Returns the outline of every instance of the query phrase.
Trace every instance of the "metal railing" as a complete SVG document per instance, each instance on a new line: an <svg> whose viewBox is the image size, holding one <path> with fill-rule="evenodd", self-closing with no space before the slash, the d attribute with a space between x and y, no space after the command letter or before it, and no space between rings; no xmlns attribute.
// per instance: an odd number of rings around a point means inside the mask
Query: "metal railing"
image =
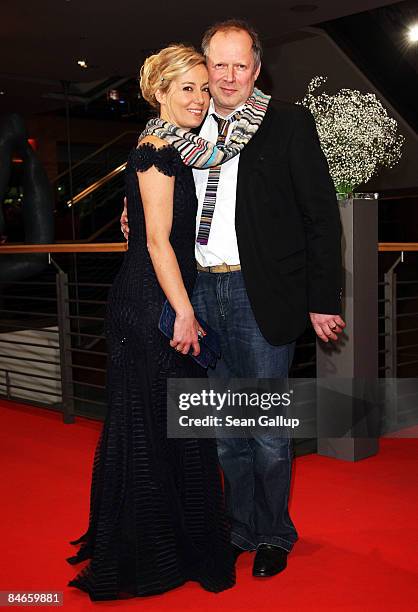
<svg viewBox="0 0 418 612"><path fill-rule="evenodd" d="M8 245L0 248L0 253L50 252L50 265L44 274L35 279L2 283L0 287L0 397L43 406L62 411L64 423L73 423L76 414L102 419L105 412L105 383L107 354L104 331L105 311L108 290L119 267L126 244L81 244L71 243L46 245ZM77 275L73 270L72 253L77 253Z"/></svg>
<svg viewBox="0 0 418 612"><path fill-rule="evenodd" d="M71 199L67 200L67 205L70 207L75 205L89 197L90 197L96 192L103 187L108 185L108 183L114 179L119 178L119 175L124 171L126 166L126 162L124 162L90 185L81 191Z"/></svg>
<svg viewBox="0 0 418 612"><path fill-rule="evenodd" d="M418 368L418 279L399 279L397 273L398 267L405 263L404 250L384 273L384 280L379 284L383 294L379 301L380 305L383 305L383 313L379 315L380 320L384 320L384 328L380 333L380 337L384 339L384 345L379 352L384 355L384 360L379 369L388 378L395 378L406 372L406 368ZM405 344L404 338L408 338Z"/></svg>
<svg viewBox="0 0 418 612"><path fill-rule="evenodd" d="M128 130L121 134L82 159L60 174L53 181L56 203L55 209L56 223L63 235L74 239L79 238L83 239L97 232L113 218L119 208L124 194L125 186L123 171L126 165L127 152L135 145L138 131ZM66 232L71 226L71 234Z"/></svg>
<svg viewBox="0 0 418 612"><path fill-rule="evenodd" d="M8 244L0 245L0 254L25 253L78 253L99 252L103 253L108 252L125 252L127 249L127 245L125 242L111 243L89 243L72 242L68 243L38 244Z"/></svg>
<svg viewBox="0 0 418 612"><path fill-rule="evenodd" d="M36 279L3 283L0 287L0 397L46 406L62 411L64 423L72 423L77 414L102 419L106 408L105 391L106 359L107 355L104 331L105 311L107 294L126 247L126 243L101 243L91 244L70 243L45 245L0 245L0 255L10 253L45 252L50 254L50 266L42 276ZM379 310L380 338L380 375L393 378L404 371L408 377L413 368L418 372L418 278L402 279L397 277L398 266L405 263L401 254L385 271L380 287ZM315 376L315 336L309 329L298 343L291 375L304 377ZM418 251L418 244L394 244L379 245L379 251ZM77 253L77 274L71 269L71 253Z"/></svg>
<svg viewBox="0 0 418 612"><path fill-rule="evenodd" d="M107 143L79 161L63 172L62 172L55 177L52 182L56 183L68 176L71 172L74 178L76 175L76 171L80 171L82 167L86 168L86 164L90 163L96 158L103 155L103 153L107 151L113 147L119 142L124 140L127 136L131 137L138 136L138 132L133 130L129 130L120 134L113 139L107 142ZM81 175L84 179L84 170Z"/></svg>

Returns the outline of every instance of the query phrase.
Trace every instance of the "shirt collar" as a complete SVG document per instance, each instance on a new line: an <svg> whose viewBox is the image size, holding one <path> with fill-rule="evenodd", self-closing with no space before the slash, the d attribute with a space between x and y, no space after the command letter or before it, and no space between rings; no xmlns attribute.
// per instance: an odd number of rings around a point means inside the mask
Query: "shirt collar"
<svg viewBox="0 0 418 612"><path fill-rule="evenodd" d="M223 119L228 119L234 115L235 113L239 112L244 108L245 104L245 103L233 110L229 115L225 117L221 117L216 113L214 103L212 98L211 98L208 111L208 115L212 117L213 113Z"/></svg>

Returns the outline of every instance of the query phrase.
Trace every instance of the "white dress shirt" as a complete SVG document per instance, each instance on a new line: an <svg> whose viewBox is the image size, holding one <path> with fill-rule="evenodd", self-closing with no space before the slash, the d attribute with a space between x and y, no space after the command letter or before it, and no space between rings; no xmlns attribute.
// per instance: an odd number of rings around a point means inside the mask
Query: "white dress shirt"
<svg viewBox="0 0 418 612"><path fill-rule="evenodd" d="M215 206L207 245L195 244L195 256L198 263L204 267L218 265L224 263L235 265L240 263L235 226L235 213L238 167L240 154L239 154L221 166ZM193 173L198 201L198 209L196 223L196 237L197 237L202 209L205 196L209 170L193 169ZM218 124L212 115L215 111L213 101L211 100L207 116L200 131L200 136L212 143L216 143L218 135ZM226 142L228 141L235 122L229 125ZM243 105L226 117L221 117L225 119L230 117L236 112L242 109Z"/></svg>

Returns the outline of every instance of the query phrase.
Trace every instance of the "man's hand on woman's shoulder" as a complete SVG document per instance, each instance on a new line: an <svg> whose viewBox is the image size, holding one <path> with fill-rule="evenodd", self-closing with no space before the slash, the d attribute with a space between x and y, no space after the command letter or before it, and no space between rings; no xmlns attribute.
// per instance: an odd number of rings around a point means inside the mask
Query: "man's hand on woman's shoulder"
<svg viewBox="0 0 418 612"><path fill-rule="evenodd" d="M128 216L127 209L127 199L125 196L124 201L124 206L120 219L121 230L123 234L126 241L128 242L129 234Z"/></svg>

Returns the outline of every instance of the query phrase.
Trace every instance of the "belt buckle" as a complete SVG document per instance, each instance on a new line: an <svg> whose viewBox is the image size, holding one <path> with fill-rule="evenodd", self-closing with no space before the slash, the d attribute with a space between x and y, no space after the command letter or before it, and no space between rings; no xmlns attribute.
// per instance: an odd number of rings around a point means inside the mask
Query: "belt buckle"
<svg viewBox="0 0 418 612"><path fill-rule="evenodd" d="M221 264L210 266L204 267L199 264L198 265L198 270L203 271L205 271L211 273L226 273L231 272L233 267L237 268L236 267L236 266L231 265L224 262Z"/></svg>

